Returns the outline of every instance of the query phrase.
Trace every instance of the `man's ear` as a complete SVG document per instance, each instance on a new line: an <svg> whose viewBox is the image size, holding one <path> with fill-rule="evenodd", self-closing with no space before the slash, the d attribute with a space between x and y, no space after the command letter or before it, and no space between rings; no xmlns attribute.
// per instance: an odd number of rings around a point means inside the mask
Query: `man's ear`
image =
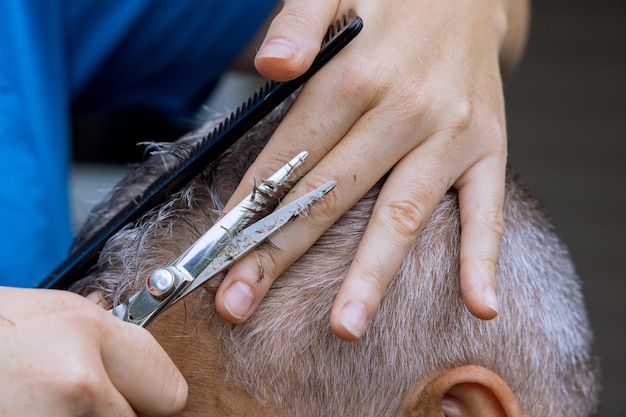
<svg viewBox="0 0 626 417"><path fill-rule="evenodd" d="M516 398L506 383L495 373L481 366L468 365L456 368L437 376L422 389L407 396L404 406L399 416L414 416L479 417L519 417L523 415Z"/></svg>

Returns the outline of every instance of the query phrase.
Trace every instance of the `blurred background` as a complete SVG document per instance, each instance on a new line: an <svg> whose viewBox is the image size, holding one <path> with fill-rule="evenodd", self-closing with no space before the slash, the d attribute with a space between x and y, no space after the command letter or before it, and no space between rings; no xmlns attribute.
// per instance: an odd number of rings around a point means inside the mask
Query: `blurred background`
<svg viewBox="0 0 626 417"><path fill-rule="evenodd" d="M601 416L626 416L626 323L626 192L626 1L620 0L591 2L578 0L562 1L534 1L532 30L526 56L518 72L505 84L509 139L509 160L539 197L551 215L559 233L568 245L583 281L583 288L595 332L597 352L600 356L603 376Z"/></svg>
<svg viewBox="0 0 626 417"><path fill-rule="evenodd" d="M601 417L626 417L626 323L626 184L626 0L604 0L593 2L581 0L534 1L532 28L526 55L519 70L505 82L509 139L509 160L547 208L560 234L569 247L583 281L583 287L596 337L596 348L601 359L603 378ZM96 118L76 120L74 124L75 160L72 183L74 224L78 227L95 202L100 200L129 168L129 161L141 159L143 148L135 145L136 141L173 139L183 133L184 128L162 125L158 118L140 109L104 120ZM249 75L235 72L225 75L206 105L212 110L221 112L239 105L262 81ZM118 125L132 126L130 130L115 130Z"/></svg>

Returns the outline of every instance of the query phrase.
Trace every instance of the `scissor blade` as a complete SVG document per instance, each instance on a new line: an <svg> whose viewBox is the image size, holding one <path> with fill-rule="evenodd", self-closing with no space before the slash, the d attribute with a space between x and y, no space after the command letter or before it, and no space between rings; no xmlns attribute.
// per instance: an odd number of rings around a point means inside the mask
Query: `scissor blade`
<svg viewBox="0 0 626 417"><path fill-rule="evenodd" d="M248 227L233 237L231 241L180 295L175 301L177 301L217 274L225 269L237 260L258 246L270 236L291 220L303 213L312 205L333 189L335 185L335 181L330 181L269 215Z"/></svg>
<svg viewBox="0 0 626 417"><path fill-rule="evenodd" d="M177 268L181 268L185 270L195 279L232 240L232 236L236 235L244 229L265 215L272 212L290 188L284 186L290 182L295 182L293 179L296 169L303 164L308 154L307 152L301 152L270 177L257 186L255 190L245 198L216 223L178 258L172 265Z"/></svg>

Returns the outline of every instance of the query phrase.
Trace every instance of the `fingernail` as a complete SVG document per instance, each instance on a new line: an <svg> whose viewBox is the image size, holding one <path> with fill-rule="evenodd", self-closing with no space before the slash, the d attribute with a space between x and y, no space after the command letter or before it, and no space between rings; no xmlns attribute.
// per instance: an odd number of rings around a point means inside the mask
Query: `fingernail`
<svg viewBox="0 0 626 417"><path fill-rule="evenodd" d="M246 318L254 300L253 292L249 286L236 280L226 291L224 298L224 305L228 312L235 318L241 320Z"/></svg>
<svg viewBox="0 0 626 417"><path fill-rule="evenodd" d="M354 302L350 302L342 309L340 316L339 321L351 334L357 338L360 338L364 333L367 328L369 320L369 314L363 305Z"/></svg>
<svg viewBox="0 0 626 417"><path fill-rule="evenodd" d="M496 293L493 287L486 285L483 291L483 300L484 304L491 308L491 309L497 313L499 313L499 307Z"/></svg>
<svg viewBox="0 0 626 417"><path fill-rule="evenodd" d="M283 39L277 38L279 39L273 39L268 42L263 44L260 49L257 53L257 58L271 58L288 59L294 56L294 49L293 44L289 41Z"/></svg>

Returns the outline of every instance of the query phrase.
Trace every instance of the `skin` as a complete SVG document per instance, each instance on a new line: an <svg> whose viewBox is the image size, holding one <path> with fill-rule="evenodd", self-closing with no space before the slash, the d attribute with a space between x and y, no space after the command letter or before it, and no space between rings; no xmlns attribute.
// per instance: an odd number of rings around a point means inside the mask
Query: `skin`
<svg viewBox="0 0 626 417"><path fill-rule="evenodd" d="M464 298L471 313L488 320L497 314L494 273L503 226L501 219L506 153L506 133L500 71L513 68L524 46L527 1L484 0L480 2L396 0L393 4L374 0L326 1L285 0L256 56L255 65L264 76L284 81L304 72L316 54L327 27L349 8L356 9L365 22L365 29L351 45L311 79L287 118L237 189L227 209L249 192L255 179L266 177L302 149L310 152L306 168L310 171L284 201L288 202L330 179L338 180L336 190L312 208L308 221L294 222L273 240L281 249L271 257L259 250L233 266L217 294L217 309L224 318L234 323L248 319L274 280L383 175L390 173L351 269L332 309L331 324L338 336L351 341L363 334L386 288L413 240L446 190L453 185L459 192L463 233L461 277ZM74 294L0 288L0 374L11 376L0 381L3 395L1 415L170 415L184 406L188 387L170 360L145 330L125 324ZM141 355L127 355L124 346L130 346ZM264 279L259 281L259 263L263 265ZM160 381L146 386L144 381Z"/></svg>
<svg viewBox="0 0 626 417"><path fill-rule="evenodd" d="M2 397L0 404L0 416L67 416L78 415L101 416L166 416L175 414L184 407L187 396L187 384L174 364L154 338L145 329L121 321L86 299L75 294L61 291L0 288L0 376L0 390Z"/></svg>
<svg viewBox="0 0 626 417"><path fill-rule="evenodd" d="M306 84L294 106L249 171L227 205L227 211L245 196L258 178L265 178L302 149L311 153L305 165L308 172L284 202L288 202L333 178L338 186L322 201L313 206L307 221L293 222L272 242L283 250L269 254L259 249L232 267L217 293L217 310L223 318L236 324L249 318L275 279L379 179L389 173L360 246L331 313L331 325L337 336L350 341L362 337L389 283L413 241L449 187L458 189L462 221L461 282L464 300L470 312L481 319L493 319L497 314L495 271L503 229L502 210L507 149L502 73L512 70L519 58L525 42L529 6L525 0L443 1L393 1L393 5L375 0L327 1L285 0L282 9L272 22L254 60L257 70L266 77L277 80L289 80L304 72L316 54L327 26L351 7L363 18L364 28L360 35ZM260 264L264 280L259 280Z"/></svg>
<svg viewBox="0 0 626 417"><path fill-rule="evenodd" d="M287 416L286 412L269 400L260 402L242 389L229 383L221 360L215 331L208 325L179 303L167 311L148 327L186 376L190 387L189 400L179 417L201 416L205 417L252 416ZM397 413L398 417L419 416L480 417L522 417L523 415L516 398L508 386L498 375L481 366L470 365L454 368L445 372L424 376L423 380L415 381L414 387L407 392L403 403Z"/></svg>
<svg viewBox="0 0 626 417"><path fill-rule="evenodd" d="M260 403L241 388L229 384L226 380L226 372L220 361L217 342L213 328L205 322L200 323L198 317L190 316L190 311L186 309L183 303L178 303L161 315L148 327L150 331L164 348L169 353L179 369L183 372L189 384L189 398L180 416L189 417L193 416L212 417L236 416L277 417L285 415L279 408L269 402L265 403ZM193 300L193 294L188 297Z"/></svg>

